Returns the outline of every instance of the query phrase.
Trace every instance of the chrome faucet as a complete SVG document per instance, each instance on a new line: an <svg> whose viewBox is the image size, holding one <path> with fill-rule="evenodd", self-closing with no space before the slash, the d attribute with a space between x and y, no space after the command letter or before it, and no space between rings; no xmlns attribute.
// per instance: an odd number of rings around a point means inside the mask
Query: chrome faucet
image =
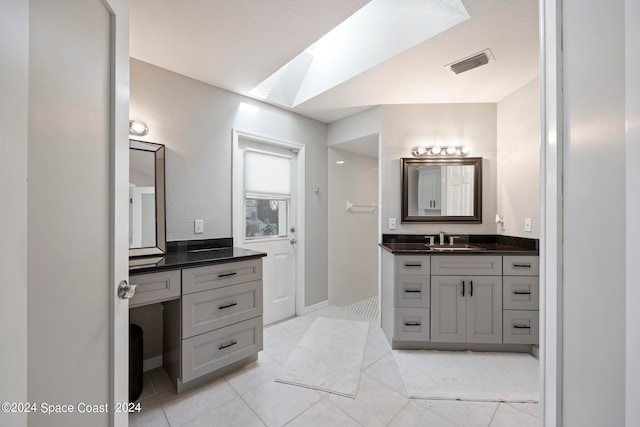
<svg viewBox="0 0 640 427"><path fill-rule="evenodd" d="M445 233L444 231L440 231L439 234L439 243L440 245L444 245L445 243Z"/></svg>
<svg viewBox="0 0 640 427"><path fill-rule="evenodd" d="M449 243L450 245L454 245L454 240L460 238L460 236L449 236Z"/></svg>
<svg viewBox="0 0 640 427"><path fill-rule="evenodd" d="M433 246L434 244L434 236L425 236L425 239L428 239L428 244L429 246Z"/></svg>

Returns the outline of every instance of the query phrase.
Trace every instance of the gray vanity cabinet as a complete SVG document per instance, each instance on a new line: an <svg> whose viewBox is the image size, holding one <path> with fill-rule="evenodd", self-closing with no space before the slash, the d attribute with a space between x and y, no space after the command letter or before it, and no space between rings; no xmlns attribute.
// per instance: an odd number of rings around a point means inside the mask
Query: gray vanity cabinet
<svg viewBox="0 0 640 427"><path fill-rule="evenodd" d="M431 280L431 342L466 343L502 343L502 277L498 276L433 276Z"/></svg>
<svg viewBox="0 0 640 427"><path fill-rule="evenodd" d="M252 259L227 262L211 265L135 275L130 276L131 283L138 284L138 292L132 299L132 306L163 302L163 364L178 393L229 372L257 359L257 354L263 347L262 333L263 327L262 311L263 307L262 259Z"/></svg>
<svg viewBox="0 0 640 427"><path fill-rule="evenodd" d="M394 254L383 249L382 256L382 267L381 320L383 331L394 349L403 348L408 349L419 348L452 350L476 349L494 351L530 351L530 344L538 343L538 256L529 256L490 254Z"/></svg>
<svg viewBox="0 0 640 427"><path fill-rule="evenodd" d="M509 344L538 344L539 338L539 258L535 256L504 256L503 327L504 331L503 342Z"/></svg>
<svg viewBox="0 0 640 427"><path fill-rule="evenodd" d="M383 273L395 286L383 288L382 301L383 299L382 326L387 336L398 341L428 341L430 329L430 265L429 256L399 256L395 257L391 254L385 253L383 257Z"/></svg>
<svg viewBox="0 0 640 427"><path fill-rule="evenodd" d="M432 307L431 342L478 343L502 343L502 256L467 255L442 255L431 257L432 283Z"/></svg>

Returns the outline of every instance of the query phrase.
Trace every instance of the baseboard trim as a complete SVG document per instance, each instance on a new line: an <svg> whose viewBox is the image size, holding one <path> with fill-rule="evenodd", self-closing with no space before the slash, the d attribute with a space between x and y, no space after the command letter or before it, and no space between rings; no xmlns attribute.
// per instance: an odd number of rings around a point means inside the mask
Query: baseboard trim
<svg viewBox="0 0 640 427"><path fill-rule="evenodd" d="M162 354L157 356L149 359L143 360L143 372L146 372L163 366L163 358Z"/></svg>
<svg viewBox="0 0 640 427"><path fill-rule="evenodd" d="M303 312L298 315L306 315L310 313L321 309L329 306L329 300L326 300L319 303L317 303L313 305L304 307Z"/></svg>

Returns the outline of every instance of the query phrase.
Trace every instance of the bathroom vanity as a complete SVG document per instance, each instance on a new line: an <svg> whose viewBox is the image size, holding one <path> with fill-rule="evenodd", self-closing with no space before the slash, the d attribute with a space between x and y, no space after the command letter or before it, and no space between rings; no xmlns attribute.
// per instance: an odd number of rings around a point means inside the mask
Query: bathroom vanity
<svg viewBox="0 0 640 427"><path fill-rule="evenodd" d="M232 239L219 239L227 242L218 242L212 247L206 247L206 241L182 242L168 242L169 249L165 257L132 259L130 267L130 283L138 287L130 302L130 308L162 303L162 347L163 365L178 393L225 374L257 359L257 354L263 348L262 333L262 259L266 254L250 250L232 247Z"/></svg>
<svg viewBox="0 0 640 427"><path fill-rule="evenodd" d="M383 330L393 349L420 349L514 351L530 352L532 345L538 344L538 282L539 269L537 240L513 238L501 236L462 236L466 243L447 245L430 245L428 236L384 235L382 245L382 273L381 318Z"/></svg>

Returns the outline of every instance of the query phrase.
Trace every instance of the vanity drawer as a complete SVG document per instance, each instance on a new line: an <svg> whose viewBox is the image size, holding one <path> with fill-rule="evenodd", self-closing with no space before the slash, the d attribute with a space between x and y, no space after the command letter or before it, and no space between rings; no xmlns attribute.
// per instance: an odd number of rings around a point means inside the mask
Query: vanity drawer
<svg viewBox="0 0 640 427"><path fill-rule="evenodd" d="M536 276L503 276L503 308L514 310L539 310L539 278Z"/></svg>
<svg viewBox="0 0 640 427"><path fill-rule="evenodd" d="M396 256L396 264L395 271L396 275L430 275L430 256Z"/></svg>
<svg viewBox="0 0 640 427"><path fill-rule="evenodd" d="M182 297L182 337L186 338L217 329L258 316L262 316L262 280L250 282L186 295Z"/></svg>
<svg viewBox="0 0 640 427"><path fill-rule="evenodd" d="M177 298L180 296L181 289L180 284L181 281L180 270L172 270L153 273L130 276L129 282L137 287L135 294L129 301L129 308L160 302Z"/></svg>
<svg viewBox="0 0 640 427"><path fill-rule="evenodd" d="M442 256L431 256L431 267L432 275L454 275L458 276L475 275L489 275L498 276L502 275L502 256L470 255L444 255Z"/></svg>
<svg viewBox="0 0 640 427"><path fill-rule="evenodd" d="M538 344L539 340L539 311L507 310L503 310L503 343L508 344Z"/></svg>
<svg viewBox="0 0 640 427"><path fill-rule="evenodd" d="M395 313L394 332L393 339L400 341L429 341L430 337L430 310L427 308L396 308Z"/></svg>
<svg viewBox="0 0 640 427"><path fill-rule="evenodd" d="M182 271L182 286L183 294L187 294L224 287L240 283L254 281L262 279L262 259L251 259L243 261L218 264L208 266L184 269Z"/></svg>
<svg viewBox="0 0 640 427"><path fill-rule="evenodd" d="M430 276L406 275L397 275L395 283L395 307L416 308L428 308L430 300Z"/></svg>
<svg viewBox="0 0 640 427"><path fill-rule="evenodd" d="M524 276L528 275L535 276L539 275L539 256L504 256L503 263L503 267L504 269L503 274L513 276Z"/></svg>
<svg viewBox="0 0 640 427"><path fill-rule="evenodd" d="M238 323L210 332L192 337L182 341L182 381L187 382L233 363L251 355L257 354L263 348L262 323L264 319L260 316L255 318Z"/></svg>

